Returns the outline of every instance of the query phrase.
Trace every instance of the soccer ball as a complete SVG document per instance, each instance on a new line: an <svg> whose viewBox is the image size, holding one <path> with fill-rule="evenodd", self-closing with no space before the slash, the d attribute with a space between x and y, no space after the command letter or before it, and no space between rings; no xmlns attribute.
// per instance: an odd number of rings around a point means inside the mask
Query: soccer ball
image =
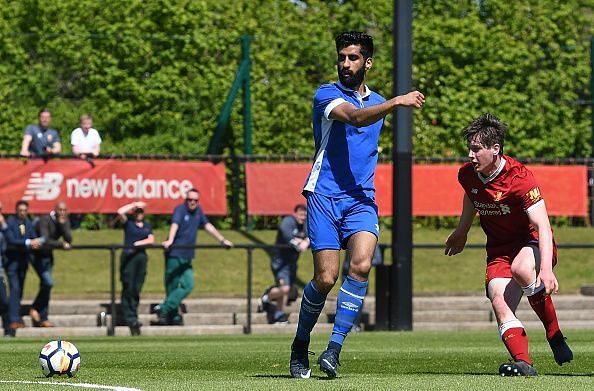
<svg viewBox="0 0 594 391"><path fill-rule="evenodd" d="M81 360L79 352L75 345L67 341L58 340L54 340L47 343L42 349L39 356L40 364L43 372L46 377L59 376L66 375L70 377L74 376L79 370Z"/></svg>

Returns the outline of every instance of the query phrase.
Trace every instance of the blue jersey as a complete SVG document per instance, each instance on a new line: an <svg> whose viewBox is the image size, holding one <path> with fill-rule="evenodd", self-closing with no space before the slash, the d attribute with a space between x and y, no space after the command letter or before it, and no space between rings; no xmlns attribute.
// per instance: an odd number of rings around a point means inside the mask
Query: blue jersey
<svg viewBox="0 0 594 391"><path fill-rule="evenodd" d="M144 221L143 220L142 227L138 226L135 221L128 219L124 225L124 245L129 246L133 246L135 242L146 239L152 234L152 228L150 224ZM128 253L141 252L145 252L144 248L140 249L125 249L124 252Z"/></svg>
<svg viewBox="0 0 594 391"><path fill-rule="evenodd" d="M178 229L174 239L173 245L194 245L196 242L196 238L198 229L209 223L201 208L197 207L194 211L190 211L185 203L175 207L171 222L178 225ZM195 249L174 249L169 252L168 256L173 257L177 257L187 259L193 259L195 255Z"/></svg>
<svg viewBox="0 0 594 391"><path fill-rule="evenodd" d="M359 128L346 123L330 119L330 113L337 106L345 102L351 103L358 109L383 103L386 99L365 86L365 92L362 96L359 92L349 89L339 82L332 84L324 84L317 91L314 97L313 110L313 129L316 151L314 163L303 190L316 193L335 198L354 197L375 197L374 177L378 156L378 146L379 134L383 124L383 119L364 127Z"/></svg>

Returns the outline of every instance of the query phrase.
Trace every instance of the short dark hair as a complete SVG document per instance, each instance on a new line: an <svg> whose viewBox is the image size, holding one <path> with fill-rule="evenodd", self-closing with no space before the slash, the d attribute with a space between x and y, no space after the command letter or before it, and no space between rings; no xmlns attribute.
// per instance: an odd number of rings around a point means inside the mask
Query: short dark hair
<svg viewBox="0 0 594 391"><path fill-rule="evenodd" d="M24 200L20 200L18 201L17 201L15 205L15 209L18 209L19 206L23 205L28 208L29 206L28 202Z"/></svg>
<svg viewBox="0 0 594 391"><path fill-rule="evenodd" d="M337 53L344 48L353 45L359 45L361 48L361 52L365 59L373 57L374 49L373 39L371 36L361 32L355 31L341 32L335 39Z"/></svg>
<svg viewBox="0 0 594 391"><path fill-rule="evenodd" d="M503 153L504 140L508 130L506 125L499 118L494 115L489 113L485 113L472 121L463 131L463 135L467 141L469 143L474 140L478 141L487 148L491 147L496 144L499 144L500 148L500 154Z"/></svg>
<svg viewBox="0 0 594 391"><path fill-rule="evenodd" d="M298 204L294 207L294 211L295 213L301 210L307 211L307 209L306 205L302 204Z"/></svg>
<svg viewBox="0 0 594 391"><path fill-rule="evenodd" d="M51 112L48 108L44 107L45 108L41 108L38 113L38 117L40 117L42 113L46 113L46 112L50 114L51 116Z"/></svg>

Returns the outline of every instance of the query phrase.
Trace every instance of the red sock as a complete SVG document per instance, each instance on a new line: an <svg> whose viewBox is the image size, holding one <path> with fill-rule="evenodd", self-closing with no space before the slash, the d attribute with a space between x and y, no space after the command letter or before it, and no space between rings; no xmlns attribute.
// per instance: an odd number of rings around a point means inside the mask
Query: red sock
<svg viewBox="0 0 594 391"><path fill-rule="evenodd" d="M539 292L527 298L532 308L543 324L546 331L546 337L549 342L555 335L560 334L560 329L559 327L555 308L550 295L545 295L544 289Z"/></svg>
<svg viewBox="0 0 594 391"><path fill-rule="evenodd" d="M524 328L520 327L515 327L506 330L502 336L502 340L510 354L515 361L521 360L526 362L531 365L533 365L528 353L528 338Z"/></svg>

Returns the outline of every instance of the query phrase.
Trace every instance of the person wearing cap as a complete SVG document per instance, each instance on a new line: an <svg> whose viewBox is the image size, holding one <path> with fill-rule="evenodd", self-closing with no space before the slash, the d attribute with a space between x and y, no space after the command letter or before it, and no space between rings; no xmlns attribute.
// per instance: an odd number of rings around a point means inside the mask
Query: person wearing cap
<svg viewBox="0 0 594 391"><path fill-rule="evenodd" d="M138 319L138 307L140 294L146 275L148 258L144 246L155 243L151 225L144 220L144 202L133 202L119 208L117 212L119 221L123 224L124 232L124 248L121 255L120 276L122 284L121 304L123 319L130 329L131 335L135 336L140 335L140 329L142 324ZM129 212L133 212L133 218L129 219L127 215Z"/></svg>

